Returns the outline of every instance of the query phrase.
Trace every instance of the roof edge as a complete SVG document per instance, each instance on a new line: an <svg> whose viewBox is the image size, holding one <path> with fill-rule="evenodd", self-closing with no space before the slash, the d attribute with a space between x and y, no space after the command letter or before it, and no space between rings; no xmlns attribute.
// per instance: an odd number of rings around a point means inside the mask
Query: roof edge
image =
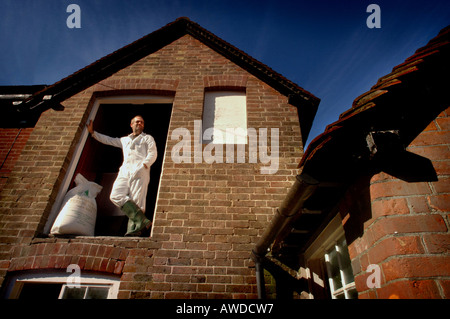
<svg viewBox="0 0 450 319"><path fill-rule="evenodd" d="M302 158L299 163L298 168L303 168L308 162L312 161L315 154L319 150L327 146L332 139L332 135L339 131L339 132L361 120L358 116L368 114L383 107L383 102L389 94L398 91L414 91L414 99L416 99L417 92L409 85L414 82L413 78L419 74L428 74L426 81L428 85L435 85L439 80L439 76L444 76L440 74L430 78L429 69L434 71L445 72L442 68L435 65L437 63L445 63L447 69L449 64L447 57L450 47L450 25L443 28L440 32L425 45L417 49L414 54L405 59L404 62L394 67L391 72L380 78L370 90L360 95L353 101L352 106L340 115L338 120L328 125L325 130L311 141ZM423 87L423 82L414 84ZM425 88L425 90L430 90L430 88ZM400 112L400 108L395 110Z"/></svg>
<svg viewBox="0 0 450 319"><path fill-rule="evenodd" d="M205 29L195 22L186 17L181 17L172 22L94 62L53 84L37 92L17 106L18 112L25 112L30 110L37 109L43 112L51 108L59 107L61 102L102 80L142 58L154 52L187 34L193 37L269 85L283 95L287 96L290 103L298 108L303 141L305 144L319 105L320 99L286 78L269 67L253 58L249 55Z"/></svg>

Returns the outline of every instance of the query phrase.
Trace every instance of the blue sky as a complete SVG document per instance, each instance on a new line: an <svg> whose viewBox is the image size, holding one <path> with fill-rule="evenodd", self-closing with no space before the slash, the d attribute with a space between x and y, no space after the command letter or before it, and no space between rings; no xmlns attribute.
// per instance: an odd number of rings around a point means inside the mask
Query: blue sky
<svg viewBox="0 0 450 319"><path fill-rule="evenodd" d="M417 49L425 44L443 28L450 24L450 0L415 0L409 1L389 0L311 0L307 1L267 0L248 1L186 0L175 1L163 0L0 0L0 85L19 85L52 84L110 53L158 29L184 15L322 99L308 142L321 133L328 124L337 120L339 114L350 107L356 97L370 89L380 77L390 72L393 67L401 63ZM81 29L69 29L66 24L67 17L71 14L66 12L67 6L72 3L81 6ZM365 11L371 2L380 6L381 28L368 28L365 21L370 14Z"/></svg>

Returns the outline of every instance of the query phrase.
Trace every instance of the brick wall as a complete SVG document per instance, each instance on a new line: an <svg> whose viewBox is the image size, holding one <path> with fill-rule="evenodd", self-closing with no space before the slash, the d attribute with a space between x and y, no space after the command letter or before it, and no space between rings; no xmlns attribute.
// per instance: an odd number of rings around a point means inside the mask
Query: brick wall
<svg viewBox="0 0 450 319"><path fill-rule="evenodd" d="M408 150L431 160L439 181L411 183L405 182L383 173L373 176L370 181L370 192L371 212L363 224L363 235L355 240L349 247L356 279L356 286L361 298L450 298L450 252L449 178L450 172L449 145L450 139L449 108L438 116L409 146ZM367 267L371 264L379 265L381 272L381 288L369 289L366 282L368 277L374 274L373 270L367 273ZM363 210L361 215L368 215Z"/></svg>
<svg viewBox="0 0 450 319"><path fill-rule="evenodd" d="M121 276L120 298L256 298L254 267L250 259L251 249L290 187L303 151L297 109L287 103L287 98L253 76L193 38L187 35L143 59L63 102L65 111L48 110L41 116L1 194L0 219L0 269L2 277L17 270L38 269L62 269L71 263L78 263L82 271L92 270L112 273ZM167 144L165 157L151 238L87 237L68 239L46 238L42 232L96 96L130 94L169 94L175 97ZM202 119L203 97L206 87L245 88L247 97L248 128L279 128L280 140L279 170L273 175L260 174L261 163L249 163L247 151L245 163L173 163L169 152L178 141L169 139L173 130L182 127L194 132L194 121Z"/></svg>
<svg viewBox="0 0 450 319"><path fill-rule="evenodd" d="M0 172L0 192L6 183L9 176L15 164L33 129L31 128L16 129L12 128L6 128L0 129L0 161L1 165Z"/></svg>

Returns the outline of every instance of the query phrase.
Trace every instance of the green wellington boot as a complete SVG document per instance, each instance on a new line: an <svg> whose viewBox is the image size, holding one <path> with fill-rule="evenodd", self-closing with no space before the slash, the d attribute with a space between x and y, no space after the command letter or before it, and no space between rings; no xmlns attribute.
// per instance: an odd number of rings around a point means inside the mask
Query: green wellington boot
<svg viewBox="0 0 450 319"><path fill-rule="evenodd" d="M125 236L127 236L127 234L132 233L136 230L136 224L130 219L128 219L127 228L127 230Z"/></svg>
<svg viewBox="0 0 450 319"><path fill-rule="evenodd" d="M124 236L141 236L147 230L151 227L152 222L145 217L145 215L139 207L132 201L127 201L120 209L125 213L129 220L127 227L127 232Z"/></svg>

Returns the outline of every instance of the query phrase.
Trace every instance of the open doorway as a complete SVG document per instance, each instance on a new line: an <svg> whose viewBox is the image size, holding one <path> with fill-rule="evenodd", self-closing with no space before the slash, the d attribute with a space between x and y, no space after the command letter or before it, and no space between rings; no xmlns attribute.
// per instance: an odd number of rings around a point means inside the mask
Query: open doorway
<svg viewBox="0 0 450 319"><path fill-rule="evenodd" d="M100 133L113 137L121 137L131 133L130 123L132 118L137 115L141 115L145 122L144 132L153 136L157 148L158 156L151 168L151 177L147 195L146 214L147 218L152 220L156 202L166 143L172 108L172 104L165 103L163 104L100 104L94 120L94 129ZM121 236L125 234L128 219L119 208L113 205L109 199L111 189L123 160L122 149L102 144L90 137L86 141L75 171L69 189L74 186L73 180L78 173L104 187L97 197L97 216L95 236Z"/></svg>

